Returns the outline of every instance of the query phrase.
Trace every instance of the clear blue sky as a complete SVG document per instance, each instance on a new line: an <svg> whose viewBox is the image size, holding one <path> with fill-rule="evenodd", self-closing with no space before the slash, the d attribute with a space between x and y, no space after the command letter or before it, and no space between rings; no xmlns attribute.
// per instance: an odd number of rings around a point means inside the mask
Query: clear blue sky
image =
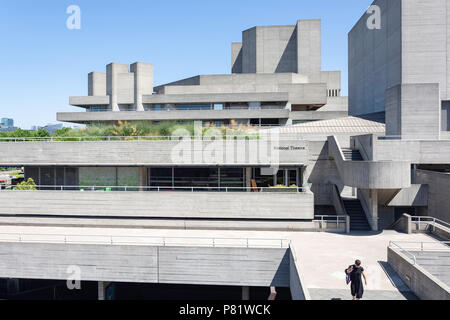
<svg viewBox="0 0 450 320"><path fill-rule="evenodd" d="M0 13L1 46L0 57L0 117L14 117L17 126L27 129L32 125L42 125L56 122L56 112L78 111L77 107L69 107L68 96L87 95L87 74L92 71L104 71L105 65L111 62L128 63L139 61L154 63L155 85L199 74L213 74L230 73L231 41L241 41L241 31L257 25L278 25L295 24L297 19L322 19L322 70L342 70L343 93L347 95L347 33L373 1L371 0L280 0L276 1L258 0L178 0L155 1L151 0L57 0L19 0L1 2ZM81 7L81 30L70 30L66 29L67 7L73 4Z"/></svg>

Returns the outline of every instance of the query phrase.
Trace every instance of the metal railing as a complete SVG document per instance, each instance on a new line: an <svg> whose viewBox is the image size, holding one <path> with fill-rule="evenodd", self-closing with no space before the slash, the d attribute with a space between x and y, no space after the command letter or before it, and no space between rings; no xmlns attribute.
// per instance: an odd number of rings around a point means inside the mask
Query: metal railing
<svg viewBox="0 0 450 320"><path fill-rule="evenodd" d="M329 222L336 223L336 229L340 229L340 226L342 222L344 226L344 229L347 229L347 222L349 218L348 216L344 215L316 215L313 221L318 222L320 222L321 228L322 229L324 228L325 222Z"/></svg>
<svg viewBox="0 0 450 320"><path fill-rule="evenodd" d="M80 244L120 245L131 245L172 246L187 246L210 247L227 247L250 248L289 248L291 243L289 239L273 238L237 238L215 237L185 237L163 236L133 236L111 235L75 234L58 234L20 233L0 233L0 242L42 243Z"/></svg>
<svg viewBox="0 0 450 320"><path fill-rule="evenodd" d="M224 192L228 193L235 192L263 192L268 193L272 192L287 193L306 193L309 189L306 187L183 187L161 186L84 186L48 185L14 185L8 184L6 185L1 185L0 190L7 191L25 191L29 192L34 191L66 191L97 192L135 192L139 191L166 192Z"/></svg>
<svg viewBox="0 0 450 320"><path fill-rule="evenodd" d="M410 257L413 261L415 266L417 263L417 258L414 252L435 252L450 251L450 241L433 241L435 242L429 241L389 241L389 248L397 248L403 253Z"/></svg>
<svg viewBox="0 0 450 320"><path fill-rule="evenodd" d="M411 222L419 223L428 223L432 224L433 230L434 231L436 231L436 224L438 224L445 227L446 228L450 229L450 223L447 222L430 216L412 216L411 218Z"/></svg>
<svg viewBox="0 0 450 320"><path fill-rule="evenodd" d="M194 140L210 141L221 140L258 140L262 137L256 132L249 132L247 133L243 132L243 134L210 136L206 135L198 136L91 136L69 137L0 137L0 142L83 142L114 141L171 141ZM265 140L271 140L269 135L264 135ZM279 141L278 137L275 137L274 140Z"/></svg>

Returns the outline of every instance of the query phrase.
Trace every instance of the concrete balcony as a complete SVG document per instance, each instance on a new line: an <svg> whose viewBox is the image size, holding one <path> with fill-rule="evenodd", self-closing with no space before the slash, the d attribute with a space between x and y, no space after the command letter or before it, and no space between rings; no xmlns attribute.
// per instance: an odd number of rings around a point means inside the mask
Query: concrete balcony
<svg viewBox="0 0 450 320"><path fill-rule="evenodd" d="M147 192L143 191L115 192L47 191L20 191L2 190L0 194L0 215L31 216L47 216L97 218L147 218L184 219L236 219L255 220L259 219L276 220L314 220L314 196L308 189L303 192Z"/></svg>
<svg viewBox="0 0 450 320"><path fill-rule="evenodd" d="M356 161L346 160L338 142L336 137L332 136L328 138L328 148L330 157L334 158L338 171L343 182L346 186L364 189L402 189L411 187L411 163L407 161Z"/></svg>
<svg viewBox="0 0 450 320"><path fill-rule="evenodd" d="M73 96L69 98L69 104L73 106L85 107L90 106L105 106L110 104L110 97L108 96Z"/></svg>

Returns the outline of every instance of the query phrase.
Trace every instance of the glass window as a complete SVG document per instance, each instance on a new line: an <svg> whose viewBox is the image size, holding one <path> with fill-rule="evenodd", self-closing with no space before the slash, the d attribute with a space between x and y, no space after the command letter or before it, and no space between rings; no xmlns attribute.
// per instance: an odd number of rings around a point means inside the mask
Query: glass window
<svg viewBox="0 0 450 320"><path fill-rule="evenodd" d="M223 188L237 188L236 191L242 191L242 189L238 189L245 186L244 170L241 168L221 168L220 171L220 187ZM228 190L231 191L233 190Z"/></svg>
<svg viewBox="0 0 450 320"><path fill-rule="evenodd" d="M172 188L172 168L170 167L166 167L164 168L153 168L149 169L149 186L156 187L168 187Z"/></svg>
<svg viewBox="0 0 450 320"><path fill-rule="evenodd" d="M53 168L41 168L40 173L40 177L41 185L46 186L54 186L55 184L55 169ZM43 187L42 190L47 189L45 190L50 190L54 188L48 187Z"/></svg>
<svg viewBox="0 0 450 320"><path fill-rule="evenodd" d="M174 175L175 187L192 188L192 187L198 189L204 188L208 190L215 190L218 186L218 168L175 168Z"/></svg>
<svg viewBox="0 0 450 320"><path fill-rule="evenodd" d="M179 110L209 110L211 109L211 105L209 104L179 104L175 107Z"/></svg>

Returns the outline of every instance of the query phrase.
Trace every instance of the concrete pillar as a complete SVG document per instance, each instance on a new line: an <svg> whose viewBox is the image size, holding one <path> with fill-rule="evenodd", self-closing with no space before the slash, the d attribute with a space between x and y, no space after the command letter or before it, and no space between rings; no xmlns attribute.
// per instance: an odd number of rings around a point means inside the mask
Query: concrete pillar
<svg viewBox="0 0 450 320"><path fill-rule="evenodd" d="M274 287L270 287L270 294L268 298L269 301L273 301L276 300L277 292L276 293L276 288Z"/></svg>
<svg viewBox="0 0 450 320"><path fill-rule="evenodd" d="M251 182L252 172L252 168L245 168L245 182L247 190L247 192L251 192L252 191L251 186L252 188Z"/></svg>
<svg viewBox="0 0 450 320"><path fill-rule="evenodd" d="M109 282L105 282L99 281L98 284L98 300L101 301L105 300L106 294L106 289L109 285L110 284Z"/></svg>
<svg viewBox="0 0 450 320"><path fill-rule="evenodd" d="M371 220L373 221L369 221L373 231L377 231L378 229L378 190L374 189L370 189L369 209L371 213Z"/></svg>
<svg viewBox="0 0 450 320"><path fill-rule="evenodd" d="M146 191L146 188L142 188L147 186L147 172L148 172L147 168L139 168L139 181L140 191Z"/></svg>
<svg viewBox="0 0 450 320"><path fill-rule="evenodd" d="M136 62L130 66L130 72L134 73L134 104L136 111L144 111L143 100L143 95L153 95L153 66L154 65L140 62Z"/></svg>
<svg viewBox="0 0 450 320"><path fill-rule="evenodd" d="M243 286L242 289L242 299L243 301L247 301L250 300L250 296L249 287L247 286Z"/></svg>
<svg viewBox="0 0 450 320"><path fill-rule="evenodd" d="M110 107L114 112L119 111L118 98L120 82L119 81L119 74L124 73L128 73L128 65L115 63L112 63L106 66L106 84L107 82L106 89L107 93L110 97Z"/></svg>

